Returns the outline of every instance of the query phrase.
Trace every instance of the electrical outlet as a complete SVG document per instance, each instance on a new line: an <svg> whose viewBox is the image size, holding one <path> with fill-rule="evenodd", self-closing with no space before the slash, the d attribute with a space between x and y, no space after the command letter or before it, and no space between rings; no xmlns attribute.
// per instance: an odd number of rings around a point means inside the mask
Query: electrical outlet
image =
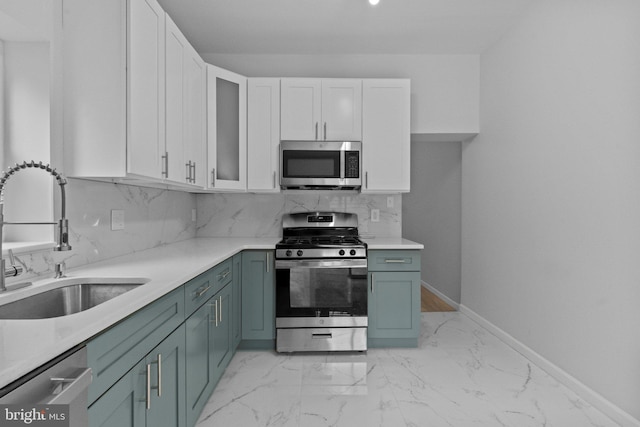
<svg viewBox="0 0 640 427"><path fill-rule="evenodd" d="M125 227L125 223L124 210L113 209L112 211L111 209L111 230L114 231L119 230L123 230Z"/></svg>
<svg viewBox="0 0 640 427"><path fill-rule="evenodd" d="M387 207L389 208L393 208L394 206L394 197L392 196L387 196Z"/></svg>
<svg viewBox="0 0 640 427"><path fill-rule="evenodd" d="M380 209L372 209L371 212L371 221L374 222L379 222Z"/></svg>

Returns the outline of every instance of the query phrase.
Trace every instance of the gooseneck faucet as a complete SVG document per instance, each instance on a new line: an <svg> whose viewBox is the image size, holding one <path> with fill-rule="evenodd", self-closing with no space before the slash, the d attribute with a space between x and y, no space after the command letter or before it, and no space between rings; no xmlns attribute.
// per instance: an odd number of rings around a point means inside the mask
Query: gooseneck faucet
<svg viewBox="0 0 640 427"><path fill-rule="evenodd" d="M0 258L2 253L2 241L4 225L58 225L58 239L57 244L54 248L55 251L67 251L72 249L69 243L68 219L66 219L66 203L65 186L67 182L63 175L51 168L49 164L45 165L40 162L37 163L32 160L31 162L16 163L15 166L10 167L8 171L4 172L0 178ZM27 168L31 168L44 170L54 177L59 185L61 192L61 218L56 222L4 222L4 192L6 181L17 172ZM0 293L7 290L4 278L17 276L22 273L22 267L15 265L11 251L11 267L6 269L4 257L0 261Z"/></svg>

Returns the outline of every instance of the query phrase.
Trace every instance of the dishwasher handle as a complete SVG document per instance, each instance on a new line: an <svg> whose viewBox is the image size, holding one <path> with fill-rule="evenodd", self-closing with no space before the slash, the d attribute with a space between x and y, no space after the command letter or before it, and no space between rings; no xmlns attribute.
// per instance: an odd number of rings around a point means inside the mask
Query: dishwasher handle
<svg viewBox="0 0 640 427"><path fill-rule="evenodd" d="M69 404L75 400L80 394L86 391L92 381L92 372L91 368L85 368L76 378L67 378L53 377L49 379L53 385L53 390L50 396L45 399L45 404Z"/></svg>

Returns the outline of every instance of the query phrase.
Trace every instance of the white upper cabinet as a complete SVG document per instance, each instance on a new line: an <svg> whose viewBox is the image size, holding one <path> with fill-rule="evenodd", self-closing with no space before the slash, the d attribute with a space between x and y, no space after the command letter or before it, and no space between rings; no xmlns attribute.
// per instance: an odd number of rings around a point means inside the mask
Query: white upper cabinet
<svg viewBox="0 0 640 427"><path fill-rule="evenodd" d="M65 171L68 176L99 178L113 178L162 180L162 157L165 141L165 14L155 0L65 0L63 12L64 108L64 145Z"/></svg>
<svg viewBox="0 0 640 427"><path fill-rule="evenodd" d="M208 153L207 188L212 190L227 191L246 191L247 137L247 78L238 74L207 64L207 147Z"/></svg>
<svg viewBox="0 0 640 427"><path fill-rule="evenodd" d="M184 90L185 57L184 53L188 42L173 21L167 16L166 21L166 55L165 59L166 97L165 119L166 123L166 138L165 151L163 155L164 165L164 177L175 182L188 182L188 176L185 172L184 141L185 128L184 123L184 111L185 107Z"/></svg>
<svg viewBox="0 0 640 427"><path fill-rule="evenodd" d="M166 56L165 60L166 80L166 137L165 152L163 156L164 164L164 176L169 180L179 183L201 187L205 186L205 163L204 158L206 125L205 120L206 104L205 97L206 87L205 83L206 73L205 64L167 14L166 21Z"/></svg>
<svg viewBox="0 0 640 427"><path fill-rule="evenodd" d="M184 147L185 157L185 166L191 169L189 176L192 184L205 188L207 180L206 148L207 140L207 120L206 113L207 109L206 88L206 65L199 55L192 46L188 45L185 51L185 83L184 87L185 101L184 117L185 131L185 143Z"/></svg>
<svg viewBox="0 0 640 427"><path fill-rule="evenodd" d="M361 191L365 193L393 193L410 191L410 81L406 79L364 79L363 84L363 131L362 146L364 179Z"/></svg>
<svg viewBox="0 0 640 427"><path fill-rule="evenodd" d="M352 140L359 141L362 137L362 81L358 79L329 79L287 78L281 80L281 140Z"/></svg>
<svg viewBox="0 0 640 427"><path fill-rule="evenodd" d="M274 78L249 78L247 82L247 97L248 101L247 110L247 189L251 192L279 192L279 152L280 130L280 79Z"/></svg>
<svg viewBox="0 0 640 427"><path fill-rule="evenodd" d="M129 0L128 55L128 95L129 107L128 134L127 156L128 163L127 172L157 178L161 178L161 149L164 144L164 97L165 13L155 0Z"/></svg>

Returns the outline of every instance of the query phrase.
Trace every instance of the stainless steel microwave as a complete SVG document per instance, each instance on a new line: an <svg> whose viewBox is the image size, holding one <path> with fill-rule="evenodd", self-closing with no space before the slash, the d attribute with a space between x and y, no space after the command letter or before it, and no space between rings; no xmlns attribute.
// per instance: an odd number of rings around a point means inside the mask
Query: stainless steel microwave
<svg viewBox="0 0 640 427"><path fill-rule="evenodd" d="M321 189L352 190L361 188L362 179L361 160L361 142L357 141L282 141L280 145L280 167L281 175L280 184L283 189Z"/></svg>

